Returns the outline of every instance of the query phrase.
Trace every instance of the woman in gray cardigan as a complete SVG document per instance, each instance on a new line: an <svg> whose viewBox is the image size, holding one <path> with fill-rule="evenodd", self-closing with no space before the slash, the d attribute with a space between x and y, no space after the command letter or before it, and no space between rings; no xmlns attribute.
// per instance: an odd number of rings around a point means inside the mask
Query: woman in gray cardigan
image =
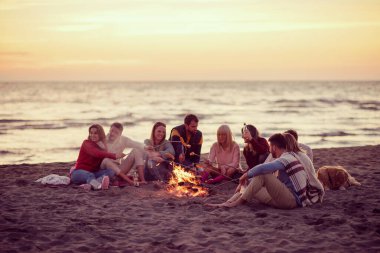
<svg viewBox="0 0 380 253"><path fill-rule="evenodd" d="M162 181L168 181L172 168L170 163L174 158L175 151L172 145L166 138L166 125L161 122L156 122L153 126L150 139L146 139L144 142L147 151L144 175L146 180L151 181L157 180Z"/></svg>

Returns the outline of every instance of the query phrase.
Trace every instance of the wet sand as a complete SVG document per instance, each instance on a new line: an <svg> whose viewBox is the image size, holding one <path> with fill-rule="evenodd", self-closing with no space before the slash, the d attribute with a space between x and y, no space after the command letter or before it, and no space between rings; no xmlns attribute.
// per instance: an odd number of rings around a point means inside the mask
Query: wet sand
<svg viewBox="0 0 380 253"><path fill-rule="evenodd" d="M72 163L61 163L6 165L0 166L2 177L0 181L0 252L242 252L380 252L380 145L359 147L320 149L314 151L316 169L324 165L342 165L363 185L359 187L352 187L345 191L327 191L323 204L292 210L280 210L257 204L250 204L231 209L222 208L216 209L205 206L204 203L216 203L224 201L233 193L236 183L230 182L213 188L209 197L201 198L178 198L151 184L139 188L133 187L116 188L112 187L106 191L85 191L75 186L46 186L33 182L39 178L53 173L66 175Z"/></svg>

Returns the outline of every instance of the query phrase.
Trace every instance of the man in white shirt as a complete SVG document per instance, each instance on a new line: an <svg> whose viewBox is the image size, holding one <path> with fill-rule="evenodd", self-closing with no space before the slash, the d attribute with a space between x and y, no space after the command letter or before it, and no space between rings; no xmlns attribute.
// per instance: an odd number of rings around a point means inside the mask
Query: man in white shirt
<svg viewBox="0 0 380 253"><path fill-rule="evenodd" d="M129 183L129 184L134 185L134 182L127 176L131 169L135 168L138 173L140 180L141 185L146 183L144 176L144 163L143 156L144 144L134 141L126 136L122 135L123 129L123 125L115 121L111 126L108 134L107 135L107 148L108 152L115 153L122 152L129 147L133 149L125 159L111 160L113 159L106 158L102 161L101 168L107 168L111 169L120 177Z"/></svg>
<svg viewBox="0 0 380 253"><path fill-rule="evenodd" d="M298 144L298 145L302 151L304 151L308 157L309 157L312 162L313 162L313 154L312 150L308 145L304 144L298 142L298 135L296 131L292 129L288 129L290 130L285 131L285 133L288 133L292 135L296 140Z"/></svg>

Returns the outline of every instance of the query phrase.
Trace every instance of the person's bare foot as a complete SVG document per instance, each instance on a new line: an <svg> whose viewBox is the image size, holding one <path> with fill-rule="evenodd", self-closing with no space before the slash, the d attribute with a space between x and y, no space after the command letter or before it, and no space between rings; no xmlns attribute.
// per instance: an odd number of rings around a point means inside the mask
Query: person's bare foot
<svg viewBox="0 0 380 253"><path fill-rule="evenodd" d="M117 176L123 181L125 181L128 185L132 186L136 186L133 180L131 179L126 175L120 172Z"/></svg>
<svg viewBox="0 0 380 253"><path fill-rule="evenodd" d="M241 198L237 199L238 200L223 203L223 205L221 206L230 208L232 207L235 207L244 203L245 201L242 199Z"/></svg>
<svg viewBox="0 0 380 253"><path fill-rule="evenodd" d="M143 181L139 181L140 186L141 185L145 185L149 183L148 182L144 180Z"/></svg>
<svg viewBox="0 0 380 253"><path fill-rule="evenodd" d="M216 204L206 203L205 206L212 207L217 207L215 208L222 207L223 207L225 203Z"/></svg>
<svg viewBox="0 0 380 253"><path fill-rule="evenodd" d="M228 207L229 208L237 206L233 204L235 203L234 202L226 202L220 205L223 207Z"/></svg>

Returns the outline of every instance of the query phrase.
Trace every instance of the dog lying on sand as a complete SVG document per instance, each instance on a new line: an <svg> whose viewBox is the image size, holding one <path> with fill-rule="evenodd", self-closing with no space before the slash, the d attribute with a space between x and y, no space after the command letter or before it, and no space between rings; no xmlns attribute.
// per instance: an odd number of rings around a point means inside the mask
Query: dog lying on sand
<svg viewBox="0 0 380 253"><path fill-rule="evenodd" d="M319 168L317 172L317 176L320 181L324 187L325 190L330 190L328 189L335 190L344 190L353 185L358 186L362 185L357 181L357 180L348 173L346 169L341 166L324 166L320 168Z"/></svg>

